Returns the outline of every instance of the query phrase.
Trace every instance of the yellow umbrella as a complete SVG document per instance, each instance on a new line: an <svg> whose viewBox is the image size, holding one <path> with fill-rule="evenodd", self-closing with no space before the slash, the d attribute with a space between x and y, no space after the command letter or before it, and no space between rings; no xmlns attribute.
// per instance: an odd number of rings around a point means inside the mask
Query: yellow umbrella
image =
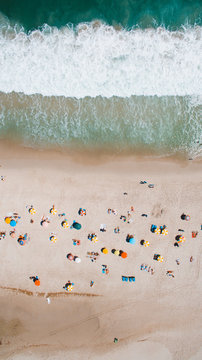
<svg viewBox="0 0 202 360"><path fill-rule="evenodd" d="M62 222L62 226L65 228L68 228L69 226L68 222L66 220Z"/></svg>
<svg viewBox="0 0 202 360"><path fill-rule="evenodd" d="M10 224L11 220L11 217L5 217L5 222L8 224Z"/></svg>
<svg viewBox="0 0 202 360"><path fill-rule="evenodd" d="M163 262L163 260L164 260L162 256L159 256L157 260L159 262Z"/></svg>
<svg viewBox="0 0 202 360"><path fill-rule="evenodd" d="M155 231L156 234L160 234L160 229L158 228L156 228Z"/></svg>
<svg viewBox="0 0 202 360"><path fill-rule="evenodd" d="M118 256L120 255L120 251L119 250L115 250L114 253L117 257Z"/></svg>
<svg viewBox="0 0 202 360"><path fill-rule="evenodd" d="M32 206L29 210L29 213L32 215L36 213L36 211Z"/></svg>
<svg viewBox="0 0 202 360"><path fill-rule="evenodd" d="M103 254L108 254L108 249L107 248L103 248L102 251Z"/></svg>
<svg viewBox="0 0 202 360"><path fill-rule="evenodd" d="M144 246L147 247L151 244L147 241L144 241Z"/></svg>
<svg viewBox="0 0 202 360"><path fill-rule="evenodd" d="M56 236L53 235L50 237L50 241L54 243L58 240Z"/></svg>
<svg viewBox="0 0 202 360"><path fill-rule="evenodd" d="M57 208L56 210L54 206L53 206L50 211L50 212L52 215L56 215L57 213Z"/></svg>
<svg viewBox="0 0 202 360"><path fill-rule="evenodd" d="M73 286L72 285L68 285L67 287L67 291L70 292L73 290Z"/></svg>
<svg viewBox="0 0 202 360"><path fill-rule="evenodd" d="M168 235L168 230L167 229L163 229L162 232L163 235Z"/></svg>

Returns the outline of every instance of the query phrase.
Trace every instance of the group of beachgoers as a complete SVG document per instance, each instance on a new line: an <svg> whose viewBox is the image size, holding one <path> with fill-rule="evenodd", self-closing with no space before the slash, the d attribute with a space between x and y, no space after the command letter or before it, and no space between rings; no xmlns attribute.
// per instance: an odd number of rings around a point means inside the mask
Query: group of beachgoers
<svg viewBox="0 0 202 360"><path fill-rule="evenodd" d="M60 219L61 225L63 228L67 228L79 230L83 227L79 222L74 220L71 227L65 217L67 215L63 212L59 214L54 204L51 206L49 213L53 216L57 215ZM15 238L17 234L16 227L21 218L18 213L14 212L8 214L4 219L6 224L11 226L12 229L9 231L9 235L13 238ZM161 225L151 224L150 231L156 235L168 235L168 230L166 225ZM100 259L100 253L104 254L108 254L109 250L105 247L103 247L100 252L88 251L86 256L90 259L91 262L96 262L99 257ZM132 216L135 211L134 206L131 206L127 213L119 215L119 219L124 222L130 224L133 220ZM178 229L178 233L175 237L174 246L179 247L185 242L184 229ZM27 233L17 235L17 241L19 245L23 246L29 242L30 237ZM121 249L111 249L111 253L121 258L126 259L128 256L127 252ZM154 276L155 271L151 265L145 264L140 264L140 270L145 271ZM47 227L51 221L51 216L42 216L39 224L43 227ZM74 254L69 253L65 256L69 261L73 261L77 263L81 263L81 258ZM134 234L127 234L125 241L133 245L137 242L136 241ZM98 237L96 233L90 233L86 236L88 240L95 243L98 241ZM63 287L66 291L71 292L74 287L74 283L69 280ZM127 282L135 282L135 276L128 276L122 275L122 281ZM36 286L40 286L40 280L38 275L32 275L30 278ZM109 268L107 264L102 264L101 271L104 275L109 275ZM33 205L26 206L30 215L33 216L36 214L36 210ZM153 260L161 262L165 261L161 254L153 254ZM108 208L106 212L110 215L118 216L118 211L115 209ZM87 215L86 209L80 208L78 210L78 215L83 217ZM142 239L139 242L141 246L148 247L150 244L148 240ZM190 216L184 213L180 216L182 221L190 221ZM58 240L55 233L51 233L49 240L54 243ZM166 272L166 276L173 278L175 277L173 270L168 269ZM106 232L107 228L106 224L100 224L100 232ZM78 247L81 243L80 239L72 239L74 245ZM4 239L6 235L6 231L0 231L0 240ZM120 227L116 226L114 229L114 234L120 234ZM196 238L199 232L194 230L191 237ZM90 280L90 287L94 287L94 280ZM180 260L176 259L177 265L180 265ZM190 257L190 263L194 260L193 256ZM30 223L34 223L34 219L30 218ZM154 188L154 185L150 183L150 188ZM140 182L141 184L145 184L148 182ZM142 214L142 216L147 216L147 214ZM127 196L127 193L123 194Z"/></svg>

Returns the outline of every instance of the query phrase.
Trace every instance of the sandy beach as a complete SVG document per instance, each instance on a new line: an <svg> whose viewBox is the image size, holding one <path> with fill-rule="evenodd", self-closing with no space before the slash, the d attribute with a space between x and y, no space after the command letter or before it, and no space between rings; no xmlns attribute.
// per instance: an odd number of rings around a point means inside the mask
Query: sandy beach
<svg viewBox="0 0 202 360"><path fill-rule="evenodd" d="M6 232L6 236L0 240L0 359L18 360L25 359L96 359L118 360L122 358L148 360L154 359L177 360L198 360L202 358L201 337L201 286L202 163L200 159L192 161L179 159L157 159L95 155L94 157L78 154L74 155L52 150L43 151L16 147L3 142L0 146L0 171L4 181L0 181L0 232ZM15 229L15 238L10 237L11 226L5 222L5 217L11 217L14 212L20 217ZM158 227L166 225L167 235L150 232L152 224ZM27 233L29 241L22 247L17 240L19 236ZM74 284L72 292L68 292L63 288L69 279ZM112 253L112 249L127 252L127 259ZM66 259L69 253L80 258L80 263ZM184 236L185 241L174 247L177 235ZM70 227L74 220L82 225L80 231ZM50 223L45 227L40 224L43 217L49 217ZM93 233L97 234L97 243L90 241L87 236ZM136 239L135 245L125 241L128 234ZM39 276L41 286L36 286L31 276ZM153 260L155 253L163 256L163 262ZM96 261L86 255L90 252L98 253ZM122 281L122 276L135 277L135 281ZM86 216L80 216L77 211L81 208L86 209ZM191 216L189 221L180 219L183 213ZM66 219L70 226L64 229L60 224ZM142 239L149 242L148 248L139 244ZM58 212L54 215L49 212L54 204ZM28 212L32 205L36 212L33 216ZM108 274L102 271L104 264L110 270ZM100 231L100 225L106 225L106 232ZM72 244L75 239L81 241L79 246ZM51 236L56 236L57 242L50 241ZM101 253L103 248L108 249L108 254ZM119 226L120 233L113 232ZM91 288L90 281L95 282ZM192 232L198 233L195 238ZM119 341L114 343L114 337Z"/></svg>

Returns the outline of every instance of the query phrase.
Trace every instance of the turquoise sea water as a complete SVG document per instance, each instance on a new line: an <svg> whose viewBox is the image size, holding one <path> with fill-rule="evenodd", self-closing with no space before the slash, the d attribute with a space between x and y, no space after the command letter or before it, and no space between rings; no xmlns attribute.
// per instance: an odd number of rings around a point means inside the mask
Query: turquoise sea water
<svg viewBox="0 0 202 360"><path fill-rule="evenodd" d="M33 30L45 24L52 26L61 27L69 23L76 25L83 22L90 22L96 19L100 20L110 25L120 25L126 28L130 28L136 26L143 28L163 26L171 30L175 30L183 25L201 25L201 17L202 5L200 0L147 0L82 0L36 0L32 1L28 0L0 0L0 11L6 15L11 20L13 24L20 23L27 30Z"/></svg>
<svg viewBox="0 0 202 360"><path fill-rule="evenodd" d="M102 0L92 1L38 0L32 1L0 0L0 138L10 138L27 145L44 147L56 145L60 147L98 148L122 152L128 150L140 153L150 153L162 155L182 153L192 157L201 155L202 131L201 110L202 80L201 1L182 1L178 0L166 1Z"/></svg>

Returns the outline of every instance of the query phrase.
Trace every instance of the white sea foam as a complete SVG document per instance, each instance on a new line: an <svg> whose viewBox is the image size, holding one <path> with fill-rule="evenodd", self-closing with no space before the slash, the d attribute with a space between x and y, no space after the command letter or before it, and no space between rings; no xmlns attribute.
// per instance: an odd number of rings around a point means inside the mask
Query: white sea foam
<svg viewBox="0 0 202 360"><path fill-rule="evenodd" d="M106 97L110 97L114 95L122 97L128 97L132 95L198 95L202 93L201 65L202 61L201 40L201 27L188 28L181 31L171 32L162 28L142 30L138 29L128 31L123 29L117 31L112 27L101 24L97 26L93 24L81 24L74 30L68 27L62 29L52 28L46 26L41 30L36 30L27 35L24 31L12 28L7 24L0 29L0 91L8 93L14 91L29 94L39 93L43 95L50 95L81 98L88 96L94 97L100 95Z"/></svg>

